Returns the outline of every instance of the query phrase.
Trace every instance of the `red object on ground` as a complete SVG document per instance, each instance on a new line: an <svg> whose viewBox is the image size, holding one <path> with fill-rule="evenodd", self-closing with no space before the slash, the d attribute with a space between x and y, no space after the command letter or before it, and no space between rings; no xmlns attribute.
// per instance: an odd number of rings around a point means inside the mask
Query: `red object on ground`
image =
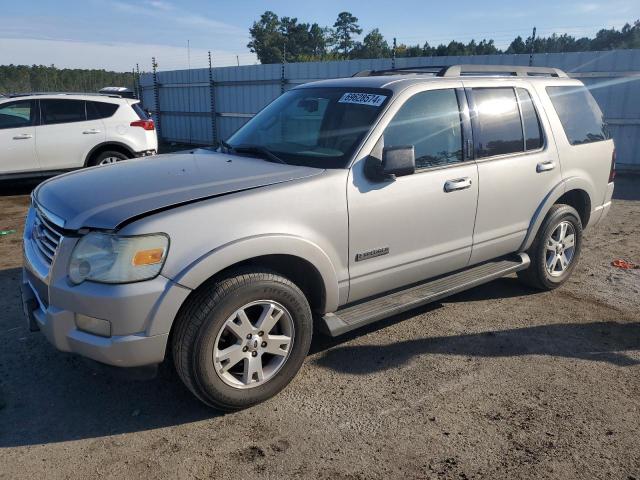
<svg viewBox="0 0 640 480"><path fill-rule="evenodd" d="M635 264L621 259L617 259L611 262L612 266L623 269L627 270L630 269L639 269L640 265Z"/></svg>

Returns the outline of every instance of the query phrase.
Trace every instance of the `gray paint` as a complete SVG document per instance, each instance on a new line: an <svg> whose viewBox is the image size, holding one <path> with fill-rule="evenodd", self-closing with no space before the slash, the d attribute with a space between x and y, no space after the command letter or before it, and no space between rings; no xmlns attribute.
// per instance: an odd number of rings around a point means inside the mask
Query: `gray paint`
<svg viewBox="0 0 640 480"><path fill-rule="evenodd" d="M43 183L34 191L34 199L54 214L65 219L65 229L76 229L87 227L106 229L115 229L125 221L166 207L262 186L284 182L321 173L320 169L277 164L254 158L223 154L211 151L197 149L196 153L182 153L137 159L103 167L97 167L69 173Z"/></svg>

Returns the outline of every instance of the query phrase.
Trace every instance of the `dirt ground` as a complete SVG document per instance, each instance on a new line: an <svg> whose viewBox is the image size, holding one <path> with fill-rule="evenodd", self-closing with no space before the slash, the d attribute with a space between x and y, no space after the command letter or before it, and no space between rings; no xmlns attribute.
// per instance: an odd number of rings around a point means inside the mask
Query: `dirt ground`
<svg viewBox="0 0 640 480"><path fill-rule="evenodd" d="M98 372L79 357L56 352L39 333L28 333L22 317L18 287L21 258L19 233L0 237L0 479L129 478L281 478L358 479L372 478L539 479L640 479L640 270L622 271L609 265L615 257L640 262L640 178L629 177L618 180L615 205L605 223L587 234L580 264L569 284L551 293L538 293L521 286L513 277L504 279L334 340L317 336L312 351L295 381L275 399L245 411L223 416L204 407L187 392L169 366L163 366L157 379L144 382L126 381ZM28 196L0 195L0 230L21 229Z"/></svg>

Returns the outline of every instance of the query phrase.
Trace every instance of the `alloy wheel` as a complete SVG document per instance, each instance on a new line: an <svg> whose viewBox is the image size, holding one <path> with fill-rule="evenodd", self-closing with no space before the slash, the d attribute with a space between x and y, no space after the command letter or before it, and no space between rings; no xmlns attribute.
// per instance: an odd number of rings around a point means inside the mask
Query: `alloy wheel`
<svg viewBox="0 0 640 480"><path fill-rule="evenodd" d="M259 300L247 304L236 310L225 322L217 336L213 350L213 361L216 372L223 382L235 388L251 388L264 384L276 375L286 362L291 351L294 338L294 326L292 316L284 306L274 301L266 300Z"/></svg>
<svg viewBox="0 0 640 480"><path fill-rule="evenodd" d="M545 254L546 262L545 267L550 276L556 277L561 276L569 267L575 255L575 229L571 222L567 221L562 221L555 228L547 240Z"/></svg>

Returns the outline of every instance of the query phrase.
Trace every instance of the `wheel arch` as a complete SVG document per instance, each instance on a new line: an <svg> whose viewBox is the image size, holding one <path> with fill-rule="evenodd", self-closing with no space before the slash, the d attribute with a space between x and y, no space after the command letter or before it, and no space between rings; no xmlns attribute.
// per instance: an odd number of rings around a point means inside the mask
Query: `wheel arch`
<svg viewBox="0 0 640 480"><path fill-rule="evenodd" d="M521 252L529 249L535 237L547 214L553 205L560 203L568 204L577 210L579 214L584 228L586 229L591 219L591 211L595 190L593 185L585 179L577 177L573 177L563 181L554 187L539 205L532 219L528 229L527 234L520 249Z"/></svg>
<svg viewBox="0 0 640 480"><path fill-rule="evenodd" d="M337 309L339 299L337 275L329 256L316 244L300 237L289 235L260 235L230 243L209 252L194 262L177 275L174 280L180 284L194 290L212 278L220 275L234 268L252 265L271 269L290 279L306 293L313 309L321 313Z"/></svg>
<svg viewBox="0 0 640 480"><path fill-rule="evenodd" d="M91 160L101 153L110 150L117 151L126 155L130 158L135 157L135 152L127 145L123 143L119 142L111 141L106 141L108 142L103 142L93 147L88 153L85 158L84 166L86 167L90 165Z"/></svg>

